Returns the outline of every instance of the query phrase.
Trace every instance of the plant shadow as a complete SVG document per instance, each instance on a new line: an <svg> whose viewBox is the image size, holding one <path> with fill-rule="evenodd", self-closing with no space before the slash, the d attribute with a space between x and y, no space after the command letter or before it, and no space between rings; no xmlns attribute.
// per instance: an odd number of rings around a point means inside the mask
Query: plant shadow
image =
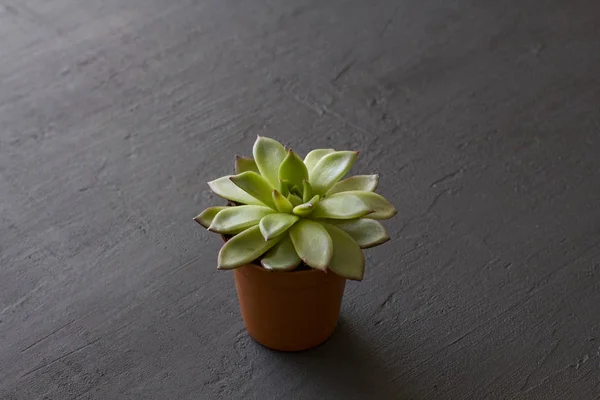
<svg viewBox="0 0 600 400"><path fill-rule="evenodd" d="M313 349L296 353L277 353L276 358L293 370L300 372L306 380L304 385L311 385L311 391L321 399L367 399L390 400L411 400L416 398L405 391L395 379L400 371L390 371L385 360L381 359L376 350L365 341L358 333L354 332L346 321L340 319L337 329L330 339L323 344Z"/></svg>

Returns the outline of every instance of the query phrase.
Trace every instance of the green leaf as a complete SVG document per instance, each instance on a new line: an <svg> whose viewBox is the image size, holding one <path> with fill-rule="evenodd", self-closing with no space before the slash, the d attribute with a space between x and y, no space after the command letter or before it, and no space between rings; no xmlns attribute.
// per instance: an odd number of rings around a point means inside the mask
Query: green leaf
<svg viewBox="0 0 600 400"><path fill-rule="evenodd" d="M319 161L325 156L336 151L333 149L315 149L308 153L304 160L304 164L305 164L310 175L312 170Z"/></svg>
<svg viewBox="0 0 600 400"><path fill-rule="evenodd" d="M279 171L280 165L286 156L286 152L283 146L275 140L265 137L258 136L253 147L253 156L261 175L268 181L273 188L278 189L279 181Z"/></svg>
<svg viewBox="0 0 600 400"><path fill-rule="evenodd" d="M239 156L236 156L235 163L235 174L239 174L245 172L250 171L254 172L259 173L259 171L255 161L251 158Z"/></svg>
<svg viewBox="0 0 600 400"><path fill-rule="evenodd" d="M268 240L283 233L289 229L293 225L298 221L299 217L294 215L282 213L276 213L268 215L261 219L259 224L260 230L265 240Z"/></svg>
<svg viewBox="0 0 600 400"><path fill-rule="evenodd" d="M336 193L356 190L361 191L366 191L373 192L376 188L378 183L379 177L378 175L357 175L348 178L337 183L332 186L326 194L329 195Z"/></svg>
<svg viewBox="0 0 600 400"><path fill-rule="evenodd" d="M325 271L331 260L333 253L332 240L324 227L320 223L306 219L302 219L295 224L290 230L290 237L297 253L304 262L311 267Z"/></svg>
<svg viewBox="0 0 600 400"><path fill-rule="evenodd" d="M289 194L287 198L291 203L294 207L303 204L303 202L301 198L293 194Z"/></svg>
<svg viewBox="0 0 600 400"><path fill-rule="evenodd" d="M269 183L261 176L254 172L245 172L241 174L232 176L230 178L233 183L241 189L260 201L265 205L274 209L276 208L272 198L272 193L273 189Z"/></svg>
<svg viewBox="0 0 600 400"><path fill-rule="evenodd" d="M279 179L283 181L287 181L292 182L296 186L302 187L302 184L304 180L308 179L308 171L302 159L290 149L287 155L281 164L279 168Z"/></svg>
<svg viewBox="0 0 600 400"><path fill-rule="evenodd" d="M349 220L332 220L327 221L349 234L356 243L362 248L367 248L376 246L385 242L390 239L386 230L381 223L373 219L367 218L359 218L361 219Z"/></svg>
<svg viewBox="0 0 600 400"><path fill-rule="evenodd" d="M327 268L336 274L345 278L359 281L363 279L365 263L364 255L358 244L354 241L350 235L333 225L323 224L330 237L333 245L333 256Z"/></svg>
<svg viewBox="0 0 600 400"><path fill-rule="evenodd" d="M208 229L222 234L235 234L243 231L250 227L256 225L267 215L274 213L274 210L264 206L246 205L244 206L228 207L220 212L216 215Z"/></svg>
<svg viewBox="0 0 600 400"><path fill-rule="evenodd" d="M304 180L303 185L303 201L306 202L308 201L314 196L312 187L308 181L309 180Z"/></svg>
<svg viewBox="0 0 600 400"><path fill-rule="evenodd" d="M356 159L358 152L350 151L336 151L325 156L317 163L311 172L309 181L315 193L322 195L326 193L333 185L349 171Z"/></svg>
<svg viewBox="0 0 600 400"><path fill-rule="evenodd" d="M300 264L301 260L296 251L289 235L285 235L285 237L262 257L261 262L264 268L271 270L282 271L288 271L293 269Z"/></svg>
<svg viewBox="0 0 600 400"><path fill-rule="evenodd" d="M367 204L358 196L346 192L326 197L317 204L313 212L312 217L319 218L348 219L359 218L373 212L373 208Z"/></svg>
<svg viewBox="0 0 600 400"><path fill-rule="evenodd" d="M291 202L286 198L278 191L274 190L272 194L273 201L278 211L284 213L291 213L293 209L293 206Z"/></svg>
<svg viewBox="0 0 600 400"><path fill-rule="evenodd" d="M257 205L263 206L266 205L235 185L230 179L232 176L228 175L207 183L211 190L217 195L223 198L242 204Z"/></svg>
<svg viewBox="0 0 600 400"><path fill-rule="evenodd" d="M283 236L276 237L270 240L265 241L260 231L259 226L254 226L236 235L225 243L221 249L218 256L218 269L232 269L254 261L279 242Z"/></svg>
<svg viewBox="0 0 600 400"><path fill-rule="evenodd" d="M319 201L319 197L320 196L316 195L314 197L307 202L297 206L293 208L293 214L300 216L305 217L311 214L314 210Z"/></svg>
<svg viewBox="0 0 600 400"><path fill-rule="evenodd" d="M208 228L219 211L230 207L222 206L216 206L214 207L210 207L205 210L200 214L193 219L203 227Z"/></svg>
<svg viewBox="0 0 600 400"><path fill-rule="evenodd" d="M350 191L336 194L328 197L333 198L344 195L353 195L357 196L371 208L374 212L368 215L367 218L378 219L389 219L397 214L395 207L386 199L382 196L376 193L363 191Z"/></svg>
<svg viewBox="0 0 600 400"><path fill-rule="evenodd" d="M286 197L288 196L290 192L289 189L290 189L288 183L280 180L279 182L280 192L284 197Z"/></svg>

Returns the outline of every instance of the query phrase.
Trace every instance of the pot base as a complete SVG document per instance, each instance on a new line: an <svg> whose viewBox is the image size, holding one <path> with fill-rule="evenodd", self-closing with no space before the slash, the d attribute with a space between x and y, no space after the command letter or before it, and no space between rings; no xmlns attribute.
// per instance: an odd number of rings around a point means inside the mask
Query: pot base
<svg viewBox="0 0 600 400"><path fill-rule="evenodd" d="M242 316L249 335L260 344L271 349L281 351L302 351L320 345L333 334L338 320L346 280L331 272L325 272L313 269L304 271L282 272L269 271L255 264L248 264L234 270L234 274Z"/></svg>

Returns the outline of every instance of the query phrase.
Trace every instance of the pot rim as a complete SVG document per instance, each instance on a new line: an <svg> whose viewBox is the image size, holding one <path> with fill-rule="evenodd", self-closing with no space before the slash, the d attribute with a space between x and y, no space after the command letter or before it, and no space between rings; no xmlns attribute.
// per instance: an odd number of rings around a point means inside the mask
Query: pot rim
<svg viewBox="0 0 600 400"><path fill-rule="evenodd" d="M259 270L266 273L273 274L283 274L287 275L292 274L310 274L319 273L328 274L328 272L309 267L310 269L299 270L293 269L295 270L283 271L271 270L266 268L261 265L259 265L252 263L248 263L241 266L249 266Z"/></svg>

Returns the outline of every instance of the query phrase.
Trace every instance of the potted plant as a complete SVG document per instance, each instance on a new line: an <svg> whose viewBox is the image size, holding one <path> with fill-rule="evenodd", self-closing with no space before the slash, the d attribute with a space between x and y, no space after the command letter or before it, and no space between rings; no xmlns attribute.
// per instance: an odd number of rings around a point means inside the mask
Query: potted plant
<svg viewBox="0 0 600 400"><path fill-rule="evenodd" d="M325 341L334 331L338 318L346 279L362 280L365 262L362 250L389 241L388 233L378 220L390 218L396 214L395 208L383 197L374 192L378 182L378 175L358 175L342 180L357 158L358 152L327 149L312 150L303 160L290 149L286 150L277 140L259 136L253 147L253 158L235 157L235 175L225 176L207 183L214 193L229 201L228 206L209 207L194 219L210 231L221 234L225 242L218 255L218 269L233 269L243 319L250 336L263 345L276 350L297 351L311 348Z"/></svg>

